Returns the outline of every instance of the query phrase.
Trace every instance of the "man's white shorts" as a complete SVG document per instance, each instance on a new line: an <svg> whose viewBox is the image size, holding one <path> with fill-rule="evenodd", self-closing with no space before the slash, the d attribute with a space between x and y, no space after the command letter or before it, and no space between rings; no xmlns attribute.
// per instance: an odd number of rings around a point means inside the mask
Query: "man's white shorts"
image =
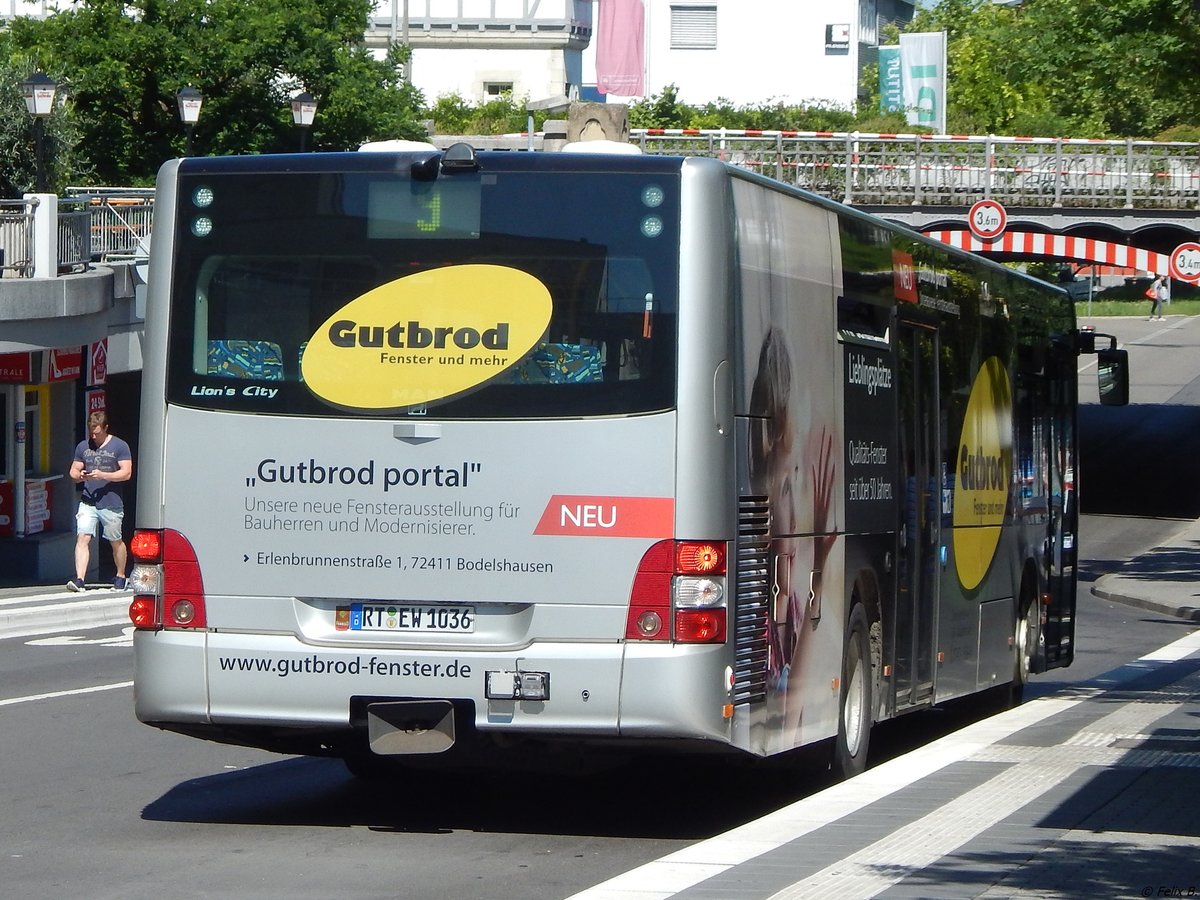
<svg viewBox="0 0 1200 900"><path fill-rule="evenodd" d="M117 541L122 539L122 531L123 511L104 508L99 508L80 502L76 516L77 534L95 535L98 525L102 525L102 536L108 541Z"/></svg>

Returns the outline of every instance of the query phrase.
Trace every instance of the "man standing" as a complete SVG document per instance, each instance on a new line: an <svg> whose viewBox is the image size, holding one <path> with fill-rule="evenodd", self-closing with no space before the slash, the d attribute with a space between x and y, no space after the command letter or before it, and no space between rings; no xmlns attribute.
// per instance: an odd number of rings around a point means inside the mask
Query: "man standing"
<svg viewBox="0 0 1200 900"><path fill-rule="evenodd" d="M132 457L129 445L123 440L108 433L108 419L104 412L94 412L88 418L89 439L78 443L69 474L72 480L84 486L76 516L77 538L74 555L76 576L66 584L71 591L85 591L85 579L89 563L90 544L99 524L103 538L111 542L116 570L113 587L119 590L126 589L127 549L122 537L123 509L123 484L132 477Z"/></svg>

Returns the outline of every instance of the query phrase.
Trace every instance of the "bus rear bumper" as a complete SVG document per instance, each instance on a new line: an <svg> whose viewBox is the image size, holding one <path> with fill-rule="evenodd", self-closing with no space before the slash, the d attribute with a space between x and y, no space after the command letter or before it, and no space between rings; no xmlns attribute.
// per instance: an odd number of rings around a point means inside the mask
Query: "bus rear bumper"
<svg viewBox="0 0 1200 900"><path fill-rule="evenodd" d="M728 722L721 718L721 673L725 647L674 647L669 644L581 643L539 643L518 652L482 653L475 649L437 650L321 647L303 643L288 635L241 635L219 632L139 631L134 639L134 692L139 721L223 741L222 730L237 735L228 742L281 748L277 735L293 728L299 734L350 732L366 723L352 712L353 704L405 701L446 701L470 713L466 724L474 733L553 739L607 738L728 740ZM548 697L531 699L520 695L522 673L531 674L528 684L544 683ZM275 736L269 744L245 737L256 729ZM504 696L504 685L518 684L517 696Z"/></svg>
<svg viewBox="0 0 1200 900"><path fill-rule="evenodd" d="M537 644L516 652L363 648L349 649L307 645L288 635L161 631L135 634L135 708L139 721L209 739L291 752L314 753L312 736L319 735L323 746L357 730L361 738L371 717L362 713L372 703L448 700L459 713L455 718L475 735L553 740L632 740L686 739L728 741L729 723L722 717L722 675L725 647L566 642ZM522 682L521 673L537 675L529 684L545 683L547 699L503 696L504 686ZM407 742L388 740L381 747L404 747ZM297 737L295 749L288 745L287 734ZM410 747L429 747L428 742L412 741Z"/></svg>

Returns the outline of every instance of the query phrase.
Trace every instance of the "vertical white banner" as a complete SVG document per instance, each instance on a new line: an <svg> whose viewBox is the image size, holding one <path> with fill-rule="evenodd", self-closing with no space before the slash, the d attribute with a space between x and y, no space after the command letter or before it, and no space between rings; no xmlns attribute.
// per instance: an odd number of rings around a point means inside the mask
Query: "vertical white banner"
<svg viewBox="0 0 1200 900"><path fill-rule="evenodd" d="M932 128L936 133L944 134L946 127L945 109L946 95L946 32L933 32L928 33L904 34L900 35L900 51L903 74L903 93L908 123Z"/></svg>

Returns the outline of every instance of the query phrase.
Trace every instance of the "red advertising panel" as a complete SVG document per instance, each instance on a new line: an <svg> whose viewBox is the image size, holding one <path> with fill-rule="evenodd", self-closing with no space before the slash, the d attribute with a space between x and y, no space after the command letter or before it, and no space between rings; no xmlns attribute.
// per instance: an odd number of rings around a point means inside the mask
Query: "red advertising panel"
<svg viewBox="0 0 1200 900"><path fill-rule="evenodd" d="M87 385L102 385L106 383L107 371L107 337L100 341L90 344L89 367Z"/></svg>
<svg viewBox="0 0 1200 900"><path fill-rule="evenodd" d="M66 381L78 379L82 373L82 362L83 354L82 347L52 349L50 353L49 376L47 381L52 382Z"/></svg>
<svg viewBox="0 0 1200 900"><path fill-rule="evenodd" d="M7 383L20 383L29 384L33 382L32 374L31 353L16 353L0 354L0 382Z"/></svg>
<svg viewBox="0 0 1200 900"><path fill-rule="evenodd" d="M95 412L102 412L106 411L106 394L104 389L94 389L86 391L86 398L85 421L87 416Z"/></svg>

